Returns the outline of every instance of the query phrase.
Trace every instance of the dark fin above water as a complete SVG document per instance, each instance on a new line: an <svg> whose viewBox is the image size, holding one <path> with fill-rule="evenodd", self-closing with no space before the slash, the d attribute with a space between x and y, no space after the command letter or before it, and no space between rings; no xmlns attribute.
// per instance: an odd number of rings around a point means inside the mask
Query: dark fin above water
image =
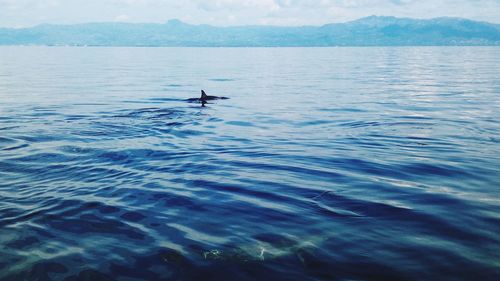
<svg viewBox="0 0 500 281"><path fill-rule="evenodd" d="M222 97L207 95L204 90L201 90L201 95L200 100L203 101L213 100L224 99L229 99L226 97Z"/></svg>
<svg viewBox="0 0 500 281"><path fill-rule="evenodd" d="M230 99L227 97L223 97L207 95L204 90L201 90L201 94L200 98L192 98L186 99L186 101L191 102L203 103L202 104L202 106L206 106L204 105L207 104L207 101L214 100L223 100Z"/></svg>

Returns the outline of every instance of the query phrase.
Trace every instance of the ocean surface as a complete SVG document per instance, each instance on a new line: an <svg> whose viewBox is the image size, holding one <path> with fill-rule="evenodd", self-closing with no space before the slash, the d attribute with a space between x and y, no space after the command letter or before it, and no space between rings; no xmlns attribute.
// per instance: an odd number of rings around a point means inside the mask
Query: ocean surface
<svg viewBox="0 0 500 281"><path fill-rule="evenodd" d="M59 47L0 47L0 281L159 280L500 280L500 47L298 48L91 48ZM231 98L212 102L205 107L184 100L199 96L202 88L209 94Z"/></svg>

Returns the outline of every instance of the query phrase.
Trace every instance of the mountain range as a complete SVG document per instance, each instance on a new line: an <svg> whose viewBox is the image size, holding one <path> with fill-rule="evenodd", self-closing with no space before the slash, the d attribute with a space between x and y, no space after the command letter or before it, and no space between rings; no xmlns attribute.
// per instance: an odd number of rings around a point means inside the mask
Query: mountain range
<svg viewBox="0 0 500 281"><path fill-rule="evenodd" d="M224 47L259 47L338 46L452 46L487 45L500 46L500 24L487 23L460 18L449 18L421 19L372 16L348 22L328 24L321 26L302 26L294 27L272 26L247 26L219 27L207 25L194 25L175 20L171 20L164 24L142 23L92 23L68 25L60 25L44 24L28 28L0 28L0 45L95 46L183 46Z"/></svg>

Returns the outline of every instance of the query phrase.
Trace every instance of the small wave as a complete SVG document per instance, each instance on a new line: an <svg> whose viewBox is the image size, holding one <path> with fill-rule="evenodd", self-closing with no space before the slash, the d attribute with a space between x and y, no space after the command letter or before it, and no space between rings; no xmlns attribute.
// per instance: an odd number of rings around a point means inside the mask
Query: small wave
<svg viewBox="0 0 500 281"><path fill-rule="evenodd" d="M0 50L0 61L8 63L0 69L3 86L0 131L0 280L403 280L498 280L500 209L497 186L499 179L497 92L498 49L385 48L255 49L187 49L36 48ZM240 97L202 107L185 99L198 97L194 78L221 87L206 90L216 94L233 85ZM457 56L466 58L471 67L463 68L463 60L451 60Z"/></svg>

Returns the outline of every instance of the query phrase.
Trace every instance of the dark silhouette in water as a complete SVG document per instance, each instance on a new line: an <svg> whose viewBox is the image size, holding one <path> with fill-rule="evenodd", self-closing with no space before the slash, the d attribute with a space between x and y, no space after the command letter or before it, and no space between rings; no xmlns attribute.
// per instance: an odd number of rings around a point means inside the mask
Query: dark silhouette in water
<svg viewBox="0 0 500 281"><path fill-rule="evenodd" d="M206 104L211 100L228 99L230 99L226 97L222 97L207 95L204 90L201 90L201 97L199 98L191 98L186 100L190 102L195 102L202 103L202 107L205 107L205 103Z"/></svg>

